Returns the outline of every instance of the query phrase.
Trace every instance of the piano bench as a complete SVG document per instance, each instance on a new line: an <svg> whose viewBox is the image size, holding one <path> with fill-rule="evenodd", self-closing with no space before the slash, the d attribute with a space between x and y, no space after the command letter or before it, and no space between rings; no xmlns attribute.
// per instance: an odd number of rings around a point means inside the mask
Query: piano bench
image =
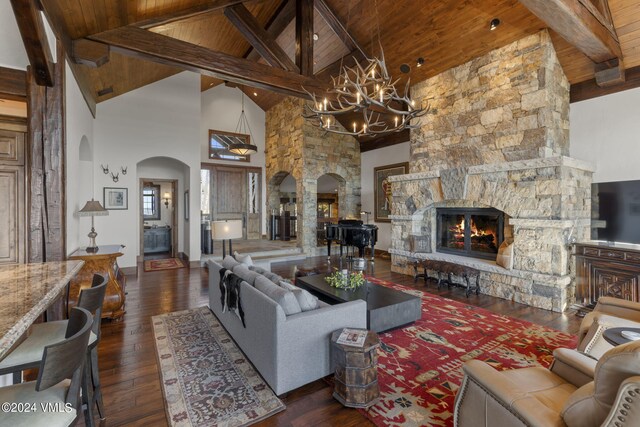
<svg viewBox="0 0 640 427"><path fill-rule="evenodd" d="M429 271L435 271L437 275L437 285L439 290L443 281L446 281L448 287L459 284L453 282L452 277L454 275L463 278L466 286L466 296L468 297L473 290L478 296L479 292L479 283L480 271L474 268L445 261L431 260L427 259L413 262L414 272L414 283L417 283L418 278L423 277L426 285L429 275ZM447 274L447 279L443 280L442 274ZM422 273L418 273L419 268L422 268ZM472 278L474 283L473 288L471 284Z"/></svg>

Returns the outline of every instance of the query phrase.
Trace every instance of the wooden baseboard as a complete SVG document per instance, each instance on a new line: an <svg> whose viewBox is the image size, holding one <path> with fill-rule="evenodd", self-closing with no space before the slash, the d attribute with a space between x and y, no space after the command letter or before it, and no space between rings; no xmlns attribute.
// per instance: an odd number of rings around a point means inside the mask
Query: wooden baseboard
<svg viewBox="0 0 640 427"><path fill-rule="evenodd" d="M137 266L135 267L128 267L120 268L121 271L127 276L136 276L137 278L138 272L138 268Z"/></svg>

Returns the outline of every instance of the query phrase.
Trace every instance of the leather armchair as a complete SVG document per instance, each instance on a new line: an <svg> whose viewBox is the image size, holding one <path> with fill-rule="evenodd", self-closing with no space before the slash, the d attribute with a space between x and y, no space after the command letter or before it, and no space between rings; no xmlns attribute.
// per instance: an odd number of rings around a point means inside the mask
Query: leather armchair
<svg viewBox="0 0 640 427"><path fill-rule="evenodd" d="M615 347L607 352L597 361L592 381L584 382L585 378L567 370L567 366L580 370L579 363L555 362L550 369L535 367L499 372L483 362L476 360L465 362L463 382L456 396L454 412L454 425L463 427L470 426L564 426L575 427L640 425L640 342L636 341ZM583 366L584 371L590 369Z"/></svg>
<svg viewBox="0 0 640 427"><path fill-rule="evenodd" d="M587 335L592 324L597 320L611 325L615 327L630 326L629 321L640 324L640 303L629 301L623 299L610 297L600 297L593 311L585 316L581 323L578 335L579 346ZM640 325L634 324L633 327L640 327Z"/></svg>

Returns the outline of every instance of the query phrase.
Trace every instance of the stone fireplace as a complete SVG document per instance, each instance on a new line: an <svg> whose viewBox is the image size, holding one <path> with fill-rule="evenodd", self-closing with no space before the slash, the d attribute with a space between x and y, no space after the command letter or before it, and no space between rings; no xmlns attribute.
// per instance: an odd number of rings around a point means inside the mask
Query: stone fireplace
<svg viewBox="0 0 640 427"><path fill-rule="evenodd" d="M569 86L547 32L542 31L420 83L412 87L412 97L431 109L411 136L410 174L392 177L392 270L412 275L412 262L417 259L447 260L481 269L480 288L483 293L555 311L563 311L573 300L574 292L572 259L568 236L588 240L590 219L590 193L592 166L569 157L568 119L569 107ZM503 239L514 243L514 266L510 271L495 264L495 252Z"/></svg>
<svg viewBox="0 0 640 427"><path fill-rule="evenodd" d="M489 208L436 208L436 250L439 252L471 257L495 260L497 255L499 246L503 242L504 220L504 213L495 209Z"/></svg>

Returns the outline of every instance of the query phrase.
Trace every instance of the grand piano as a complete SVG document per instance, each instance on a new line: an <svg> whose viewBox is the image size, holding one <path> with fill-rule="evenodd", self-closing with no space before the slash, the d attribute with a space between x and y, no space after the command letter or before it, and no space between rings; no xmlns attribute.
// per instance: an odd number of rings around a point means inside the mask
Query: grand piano
<svg viewBox="0 0 640 427"><path fill-rule="evenodd" d="M373 261L374 255L374 248L377 241L377 234L378 228L376 225L364 224L359 220L339 220L337 224L326 224L326 236L328 252L328 257L331 258L331 248L332 242L338 243L340 247L340 255L342 258L343 252L343 247L348 246L357 247L359 251L359 257L364 259L364 248L368 246L371 248L371 258Z"/></svg>

